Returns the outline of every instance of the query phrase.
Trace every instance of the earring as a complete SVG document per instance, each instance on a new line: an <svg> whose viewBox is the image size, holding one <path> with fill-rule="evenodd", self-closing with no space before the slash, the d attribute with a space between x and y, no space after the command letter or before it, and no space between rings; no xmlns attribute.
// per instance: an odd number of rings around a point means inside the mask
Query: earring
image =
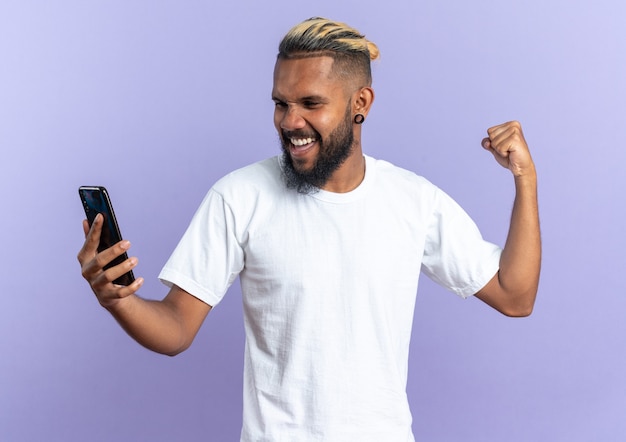
<svg viewBox="0 0 626 442"><path fill-rule="evenodd" d="M359 125L363 123L365 119L365 117L361 114L359 113L354 116L354 123Z"/></svg>

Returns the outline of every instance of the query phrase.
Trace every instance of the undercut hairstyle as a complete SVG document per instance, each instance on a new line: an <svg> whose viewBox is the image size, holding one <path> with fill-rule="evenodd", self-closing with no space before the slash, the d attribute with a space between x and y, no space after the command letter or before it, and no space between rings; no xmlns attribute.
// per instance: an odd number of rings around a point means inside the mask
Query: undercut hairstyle
<svg viewBox="0 0 626 442"><path fill-rule="evenodd" d="M371 86L372 79L370 62L379 58L379 49L374 43L368 40L357 30L345 24L318 17L313 17L293 27L285 36L280 43L279 48L278 59L294 59L321 56L329 56L333 58L333 72L347 80L358 78L363 82L360 86Z"/></svg>

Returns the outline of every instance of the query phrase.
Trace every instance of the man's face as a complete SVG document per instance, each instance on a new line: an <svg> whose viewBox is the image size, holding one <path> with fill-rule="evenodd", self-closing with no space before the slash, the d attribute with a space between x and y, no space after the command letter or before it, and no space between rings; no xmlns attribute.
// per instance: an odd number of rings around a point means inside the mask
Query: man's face
<svg viewBox="0 0 626 442"><path fill-rule="evenodd" d="M274 122L280 137L283 153L287 185L307 194L315 188L322 188L332 175L352 153L353 137L350 97L345 83L332 73L333 58L329 57L313 57L291 60L278 60L274 71L274 86L272 96L275 103Z"/></svg>

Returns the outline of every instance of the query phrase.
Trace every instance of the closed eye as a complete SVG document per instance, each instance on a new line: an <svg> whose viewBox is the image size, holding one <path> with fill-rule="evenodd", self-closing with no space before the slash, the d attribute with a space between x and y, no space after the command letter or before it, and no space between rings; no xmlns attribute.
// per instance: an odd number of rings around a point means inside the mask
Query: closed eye
<svg viewBox="0 0 626 442"><path fill-rule="evenodd" d="M302 103L305 108L309 109L313 109L318 107L321 106L321 103L317 101L310 100L306 100Z"/></svg>
<svg viewBox="0 0 626 442"><path fill-rule="evenodd" d="M287 107L287 105L286 103L279 100L273 100L277 108L283 108Z"/></svg>

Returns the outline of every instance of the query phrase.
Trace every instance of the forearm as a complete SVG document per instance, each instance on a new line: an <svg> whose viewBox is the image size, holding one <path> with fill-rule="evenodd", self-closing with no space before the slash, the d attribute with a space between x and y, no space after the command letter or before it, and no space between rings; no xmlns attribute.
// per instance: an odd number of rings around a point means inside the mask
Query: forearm
<svg viewBox="0 0 626 442"><path fill-rule="evenodd" d="M141 345L155 352L172 356L184 351L191 343L187 336L182 322L178 317L175 310L165 301L155 301L142 299L134 294L118 301L113 305L105 307L112 315L126 332Z"/></svg>
<svg viewBox="0 0 626 442"><path fill-rule="evenodd" d="M510 228L501 258L498 278L501 286L513 304L518 305L523 309L532 310L536 296L539 280L541 257L541 244L537 195L537 181L536 174L533 169L532 172L515 178L515 184L516 194L511 219Z"/></svg>

